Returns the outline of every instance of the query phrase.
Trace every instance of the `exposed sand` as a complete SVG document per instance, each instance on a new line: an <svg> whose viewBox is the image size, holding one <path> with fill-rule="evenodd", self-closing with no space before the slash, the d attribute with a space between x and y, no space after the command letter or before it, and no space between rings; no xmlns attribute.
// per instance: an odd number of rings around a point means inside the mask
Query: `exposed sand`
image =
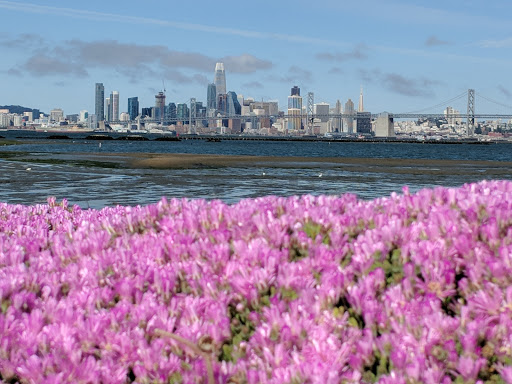
<svg viewBox="0 0 512 384"><path fill-rule="evenodd" d="M308 168L343 168L351 172L368 172L410 174L450 174L467 175L478 173L489 178L511 177L512 171L512 162L461 160L400 159L388 158L358 158L324 157L245 156L231 155L193 154L114 153L82 153L64 154L52 154L53 159L80 161L91 161L97 163L115 164L120 167L139 169L181 169L231 167Z"/></svg>

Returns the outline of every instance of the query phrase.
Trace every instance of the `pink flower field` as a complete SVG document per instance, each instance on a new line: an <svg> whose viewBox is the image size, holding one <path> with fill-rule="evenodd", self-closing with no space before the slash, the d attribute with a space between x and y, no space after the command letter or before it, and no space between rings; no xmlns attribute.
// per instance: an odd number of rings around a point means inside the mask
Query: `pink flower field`
<svg viewBox="0 0 512 384"><path fill-rule="evenodd" d="M0 203L0 380L5 383L284 383L512 383L512 181L487 181L456 188L438 188L410 194L405 187L402 194L365 202L353 196L264 197L227 205L219 201L165 200L143 207L114 207L88 211L50 198L47 205L22 206Z"/></svg>

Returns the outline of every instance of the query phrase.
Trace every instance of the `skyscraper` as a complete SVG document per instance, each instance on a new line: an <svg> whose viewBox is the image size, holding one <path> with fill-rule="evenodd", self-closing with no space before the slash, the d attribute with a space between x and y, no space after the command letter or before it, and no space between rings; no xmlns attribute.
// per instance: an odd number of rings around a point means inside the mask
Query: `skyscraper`
<svg viewBox="0 0 512 384"><path fill-rule="evenodd" d="M354 108L354 104L351 99L348 99L346 103L345 102L344 114L353 115L355 114ZM344 121L344 126L346 127L347 133L351 134L354 133L353 130L353 118L345 118Z"/></svg>
<svg viewBox="0 0 512 384"><path fill-rule="evenodd" d="M112 115L111 117L112 121L119 121L119 92L114 90L111 94L111 101Z"/></svg>
<svg viewBox="0 0 512 384"><path fill-rule="evenodd" d="M155 117L154 115L155 120L163 122L165 114L165 100L166 96L163 92L159 92L155 97Z"/></svg>
<svg viewBox="0 0 512 384"><path fill-rule="evenodd" d="M104 102L104 88L103 83L96 83L95 88L95 112L98 121L103 121L105 117Z"/></svg>
<svg viewBox="0 0 512 384"><path fill-rule="evenodd" d="M302 98L300 95L300 87L294 86L291 90L291 94L288 98L288 131L294 131L302 129L302 120L301 116L302 112Z"/></svg>
<svg viewBox="0 0 512 384"><path fill-rule="evenodd" d="M225 75L224 64L219 62L217 64L216 62L214 83L216 87L216 98L218 101L218 95L221 94L226 94L226 79Z"/></svg>
<svg viewBox="0 0 512 384"><path fill-rule="evenodd" d="M106 113L105 120L109 122L110 121L112 121L112 104L110 96L105 99L105 109Z"/></svg>
<svg viewBox="0 0 512 384"><path fill-rule="evenodd" d="M210 110L215 110L217 107L216 103L217 99L216 86L214 83L210 83L209 85L208 83L207 94L207 108Z"/></svg>
<svg viewBox="0 0 512 384"><path fill-rule="evenodd" d="M128 112L130 116L130 120L135 120L139 114L139 106L138 97L130 97L132 98L128 98Z"/></svg>
<svg viewBox="0 0 512 384"><path fill-rule="evenodd" d="M363 97L363 89L361 85L360 93L358 109L358 112L364 112Z"/></svg>
<svg viewBox="0 0 512 384"><path fill-rule="evenodd" d="M241 115L241 106L238 100L237 94L233 91L231 91L227 93L228 108L228 114L231 115Z"/></svg>

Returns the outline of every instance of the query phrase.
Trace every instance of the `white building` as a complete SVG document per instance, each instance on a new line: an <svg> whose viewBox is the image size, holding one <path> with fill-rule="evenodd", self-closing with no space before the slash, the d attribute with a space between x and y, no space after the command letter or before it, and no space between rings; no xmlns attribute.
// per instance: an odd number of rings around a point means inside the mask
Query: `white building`
<svg viewBox="0 0 512 384"><path fill-rule="evenodd" d="M82 122L86 122L88 119L88 111L86 110L81 110L79 116L79 121Z"/></svg>
<svg viewBox="0 0 512 384"><path fill-rule="evenodd" d="M50 111L50 121L53 122L59 122L64 120L64 113L62 109L57 108Z"/></svg>

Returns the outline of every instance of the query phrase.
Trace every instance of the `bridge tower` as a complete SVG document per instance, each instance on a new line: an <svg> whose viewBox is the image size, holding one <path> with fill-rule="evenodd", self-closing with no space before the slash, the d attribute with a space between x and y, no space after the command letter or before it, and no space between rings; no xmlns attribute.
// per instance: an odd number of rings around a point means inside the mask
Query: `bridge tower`
<svg viewBox="0 0 512 384"><path fill-rule="evenodd" d="M467 114L467 121L466 125L467 131L467 136L471 138L474 134L475 114L475 90L473 89L468 89L468 93Z"/></svg>
<svg viewBox="0 0 512 384"><path fill-rule="evenodd" d="M308 92L307 109L307 127L308 127L307 132L308 136L313 134L313 123L314 117L313 117L314 97L314 93L312 92Z"/></svg>
<svg viewBox="0 0 512 384"><path fill-rule="evenodd" d="M196 132L196 99L191 97L190 102L189 122L189 128L188 133L191 134L195 134Z"/></svg>

